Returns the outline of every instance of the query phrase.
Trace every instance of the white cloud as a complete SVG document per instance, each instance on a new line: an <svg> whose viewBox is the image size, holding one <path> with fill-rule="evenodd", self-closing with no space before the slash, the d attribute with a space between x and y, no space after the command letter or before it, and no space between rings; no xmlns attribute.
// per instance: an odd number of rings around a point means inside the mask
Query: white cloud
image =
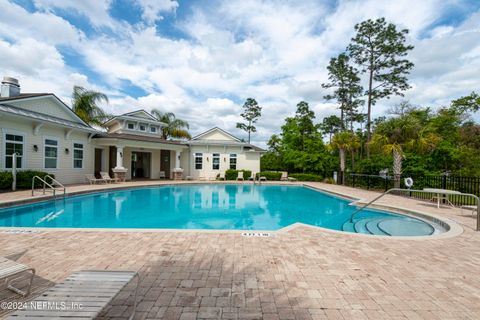
<svg viewBox="0 0 480 320"><path fill-rule="evenodd" d="M165 12L169 13L170 12L175 12L179 5L178 1L168 0L134 0L142 7L142 18L149 23L153 23L158 20L162 19L161 14Z"/></svg>
<svg viewBox="0 0 480 320"><path fill-rule="evenodd" d="M137 0L145 23L131 26L112 19L108 10L116 3L109 1L72 1L34 0L41 12L31 13L12 3L0 0L3 9L0 13L0 54L13 60L0 66L4 70L21 76L22 88L44 90L41 85L68 97L73 82L104 91L111 96L111 104L107 108L109 112L120 113L142 108L158 108L164 111L171 111L190 122L194 134L214 125L218 125L240 136L245 135L234 126L240 120L241 105L247 97L254 97L263 108L263 116L258 123L254 141L266 141L271 134L278 131L285 117L293 115L298 101L307 100L321 122L323 116L339 112L334 104L323 99L326 91L320 85L327 80L326 67L330 58L344 50L353 34L353 24L366 19L384 16L402 28L411 29L408 40L416 46L409 57L416 65L410 77L413 88L406 93L406 98L417 104L432 105L444 104L454 98L479 88L480 50L478 43L480 24L480 13L474 13L459 25L436 25L440 18L444 17L451 6L460 5L457 0L447 1L440 0L380 2L373 0L338 1L332 8L319 1L263 1L245 0L217 1L189 7L187 16L175 22L175 27L186 35L184 39L167 37L161 25L153 25L165 14L174 13L179 5L177 1L155 1ZM104 32L98 27L96 35L86 36L61 17L55 9L72 10L89 17L93 26L111 25L115 32ZM66 65L60 51L60 46L75 50L84 65L100 76L105 86L93 85L82 71ZM374 108L374 116L378 116L401 98L382 99ZM125 83L141 87L148 93L136 99L123 87Z"/></svg>

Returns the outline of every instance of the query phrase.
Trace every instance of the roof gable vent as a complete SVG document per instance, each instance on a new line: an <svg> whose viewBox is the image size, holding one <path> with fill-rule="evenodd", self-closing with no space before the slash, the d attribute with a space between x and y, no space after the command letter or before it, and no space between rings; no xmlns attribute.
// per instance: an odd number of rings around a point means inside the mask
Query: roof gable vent
<svg viewBox="0 0 480 320"><path fill-rule="evenodd" d="M1 83L1 97L14 97L20 95L20 86L18 80L14 78L10 77L4 77Z"/></svg>

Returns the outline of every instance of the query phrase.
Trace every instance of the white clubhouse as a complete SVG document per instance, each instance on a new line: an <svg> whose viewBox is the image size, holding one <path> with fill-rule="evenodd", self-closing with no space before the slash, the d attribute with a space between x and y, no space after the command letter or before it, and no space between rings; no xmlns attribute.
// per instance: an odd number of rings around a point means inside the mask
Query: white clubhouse
<svg viewBox="0 0 480 320"><path fill-rule="evenodd" d="M54 174L57 180L64 184L83 183L87 174L98 174L102 171L109 172L111 176L124 175L127 180L136 179L158 179L162 177L169 179L201 178L210 179L229 169L260 171L260 157L264 150L246 142L217 127L213 128L186 141L166 140L162 138L161 130L165 125L143 109L113 117L104 124L106 131L100 131L90 126L79 118L68 106L52 93L21 93L19 82L15 78L4 77L1 85L0 108L0 170L12 170L12 154L17 153L17 169L39 170Z"/></svg>

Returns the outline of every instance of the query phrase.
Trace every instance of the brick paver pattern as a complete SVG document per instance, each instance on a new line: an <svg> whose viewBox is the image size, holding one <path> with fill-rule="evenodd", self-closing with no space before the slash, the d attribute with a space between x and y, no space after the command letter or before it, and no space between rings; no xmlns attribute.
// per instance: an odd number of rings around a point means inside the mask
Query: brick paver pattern
<svg viewBox="0 0 480 320"><path fill-rule="evenodd" d="M455 220L465 229L462 235L442 239L400 240L333 232L306 226L298 226L287 231L274 233L272 237L242 237L241 232L163 231L158 232L98 231L44 231L19 234L0 232L0 255L6 255L27 250L17 261L36 267L37 273L33 297L74 271L84 269L139 270L141 279L137 319L412 319L480 319L480 232L474 231L475 219L469 212L456 209L440 208L418 201L389 196L382 202L419 210ZM105 310L100 319L126 319L132 310L134 289L129 284ZM377 193L338 186L313 183L318 187L360 198L373 198ZM2 287L0 299L4 301L22 301L18 297ZM73 190L91 187L77 186ZM12 192L8 199L16 198ZM17 198L25 195L19 192Z"/></svg>

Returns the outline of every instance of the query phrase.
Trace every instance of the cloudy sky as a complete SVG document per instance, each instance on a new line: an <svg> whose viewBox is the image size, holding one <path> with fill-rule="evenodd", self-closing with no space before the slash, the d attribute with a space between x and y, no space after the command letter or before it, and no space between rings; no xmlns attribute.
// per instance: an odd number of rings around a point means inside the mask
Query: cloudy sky
<svg viewBox="0 0 480 320"><path fill-rule="evenodd" d="M173 112L190 123L194 135L215 125L242 137L246 136L235 128L243 102L249 97L255 98L263 108L263 115L257 126L259 132L251 139L262 147L271 135L278 131L285 117L292 115L298 102L304 99L314 109L319 123L323 117L339 112L334 105L323 99L325 92L320 85L327 80L326 66L330 58L344 50L353 34L354 24L369 18L383 17L399 26L411 30L407 41L415 46L409 57L416 65L410 76L411 88L404 97L415 104L436 107L480 88L480 0L402 0L392 1L370 0L294 0L230 0L226 1L206 0L173 1L167 0L62 0L0 0L0 73L18 78L23 92L54 92L69 105L72 86L79 85L104 92L111 98L105 109L116 114L143 108L147 110L154 108ZM380 115L399 99L379 101L374 110L374 116Z"/></svg>

